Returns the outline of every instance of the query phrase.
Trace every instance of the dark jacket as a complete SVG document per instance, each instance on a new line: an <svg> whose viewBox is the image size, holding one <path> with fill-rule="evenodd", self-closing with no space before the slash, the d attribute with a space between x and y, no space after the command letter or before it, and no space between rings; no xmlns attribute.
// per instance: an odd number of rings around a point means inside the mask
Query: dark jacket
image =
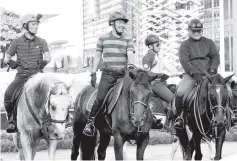
<svg viewBox="0 0 237 161"><path fill-rule="evenodd" d="M200 40L195 40L190 37L181 44L179 51L179 59L182 66L185 72L191 75L194 73L198 73L203 74L209 70L210 69L217 69L219 64L220 64L220 60L219 51L218 51L216 46L212 40L207 38L203 37L202 36Z"/></svg>

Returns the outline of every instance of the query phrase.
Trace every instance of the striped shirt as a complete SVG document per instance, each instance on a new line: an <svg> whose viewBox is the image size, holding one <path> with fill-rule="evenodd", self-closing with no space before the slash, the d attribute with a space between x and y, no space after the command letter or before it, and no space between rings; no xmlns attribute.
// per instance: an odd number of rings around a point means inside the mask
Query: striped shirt
<svg viewBox="0 0 237 161"><path fill-rule="evenodd" d="M22 35L22 36L12 42L7 51L7 54L11 56L15 56L13 55L17 54L17 61L19 62L19 66L17 68L18 73L21 74L34 74L38 72L37 66L38 67L37 61L43 60L43 55L45 52L49 52L48 45L47 47L47 42L43 39L36 36L31 40L29 39L24 35Z"/></svg>
<svg viewBox="0 0 237 161"><path fill-rule="evenodd" d="M133 44L131 40L131 39L128 38L124 36L120 36L116 35L112 32L110 32L100 37L97 42L97 46L96 51L102 52L103 56L103 61L105 68L107 67L119 69L124 68L126 68L128 62L127 53L128 51L132 51L135 52Z"/></svg>

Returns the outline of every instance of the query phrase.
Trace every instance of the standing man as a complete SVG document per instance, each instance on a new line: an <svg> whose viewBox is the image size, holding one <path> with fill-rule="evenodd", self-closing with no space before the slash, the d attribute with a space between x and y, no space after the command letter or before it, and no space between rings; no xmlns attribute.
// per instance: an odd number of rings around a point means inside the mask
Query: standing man
<svg viewBox="0 0 237 161"><path fill-rule="evenodd" d="M200 20L194 19L189 22L188 27L189 35L190 37L181 44L179 51L179 59L182 66L185 72L180 83L176 93L175 104L177 112L177 118L174 127L177 128L184 128L183 118L182 118L181 114L184 108L182 101L184 94L189 91L194 87L196 83L201 84L203 80L203 76L212 75L217 73L217 69L220 63L220 59L219 52L215 44L212 40L207 38L203 36L203 25Z"/></svg>
<svg viewBox="0 0 237 161"><path fill-rule="evenodd" d="M93 136L95 132L95 128L94 123L95 118L100 109L104 99L107 93L118 79L124 77L126 68L127 68L128 64L132 64L132 57L135 52L133 44L131 40L125 35L126 25L129 20L128 20L127 16L124 12L120 11L116 11L110 15L109 20L109 24L112 28L112 31L100 37L97 42L97 47L94 62L93 69L91 75L91 85L95 88L96 80L96 72L98 69L100 61L103 55L103 60L105 68L102 73L101 79L98 88L97 96L92 107L91 112L85 127L83 133L88 136Z"/></svg>
<svg viewBox="0 0 237 161"><path fill-rule="evenodd" d="M9 67L13 69L17 69L17 73L13 81L6 90L4 97L4 105L6 109L8 120L8 124L6 130L8 133L12 133L16 132L17 127L16 126L16 119L14 115L14 105L12 101L12 97L14 93L20 86L24 85L24 82L32 75L37 73L43 69L51 59L46 41L41 38L36 36L38 29L39 24L42 17L39 13L38 15L26 14L28 15L23 16L21 20L22 27L25 29L25 33L20 37L14 40L9 47L6 53L5 57L4 62L9 65ZM17 54L17 61L11 60L11 58Z"/></svg>

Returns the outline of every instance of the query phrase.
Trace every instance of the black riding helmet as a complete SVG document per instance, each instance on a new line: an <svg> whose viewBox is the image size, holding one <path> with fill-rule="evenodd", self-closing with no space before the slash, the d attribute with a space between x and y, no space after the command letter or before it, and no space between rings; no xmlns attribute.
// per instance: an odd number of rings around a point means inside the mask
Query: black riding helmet
<svg viewBox="0 0 237 161"><path fill-rule="evenodd" d="M188 28L192 30L199 30L203 29L203 25L201 21L197 19L192 19L188 24Z"/></svg>
<svg viewBox="0 0 237 161"><path fill-rule="evenodd" d="M158 42L160 42L160 40L158 36L153 34L150 34L150 36L149 34L145 40L145 45L148 46Z"/></svg>

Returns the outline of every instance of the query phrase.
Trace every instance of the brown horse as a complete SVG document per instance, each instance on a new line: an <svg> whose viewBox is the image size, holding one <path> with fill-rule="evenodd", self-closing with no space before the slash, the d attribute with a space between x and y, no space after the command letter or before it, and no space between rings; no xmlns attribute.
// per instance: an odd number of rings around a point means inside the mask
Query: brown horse
<svg viewBox="0 0 237 161"><path fill-rule="evenodd" d="M230 118L229 116L230 112L229 107L229 98L228 89L226 83L231 79L232 75L228 77L224 78L218 74L213 76L210 82L206 79L202 85L197 85L197 89L194 94L192 101L193 102L189 102L189 108L188 105L185 112L187 117L187 123L193 133L193 138L189 141L186 133L186 130L182 129L177 129L176 131L185 154L185 159L190 160L192 159L192 155L195 149L195 160L202 160L201 145L201 139L212 141L210 140L215 139L215 143L216 153L214 159L217 160L221 159L222 151L222 147L225 139L226 131L230 126L229 122Z"/></svg>
<svg viewBox="0 0 237 161"><path fill-rule="evenodd" d="M77 160L79 147L81 146L82 156L82 160L89 160L94 159L94 151L96 144L97 137L99 137L99 146L97 151L99 160L104 160L106 155L106 150L109 144L111 135L114 137L114 146L115 156L116 160L123 160L123 146L125 141L132 140L136 140L137 147L137 151L136 158L139 160L143 160L145 150L148 144L149 140L149 131L152 125L153 119L152 113L148 106L148 102L151 91L151 86L150 82L156 78L157 78L157 75L153 75L145 71L139 69L127 72L125 76L122 80L124 82L119 96L117 101L110 115L107 115L111 123L110 124L111 128L105 128L107 124L105 120L105 115L101 114L98 115L94 125L98 128L97 135L93 137L89 137L85 136L82 132L86 123L89 113L86 108L88 103L88 99L94 91L91 87L86 87L78 96L76 100L74 108L75 108L73 127L74 134L72 151L71 156L71 160ZM115 97L113 94L108 97ZM108 102L104 103L108 105Z"/></svg>
<svg viewBox="0 0 237 161"><path fill-rule="evenodd" d="M67 119L68 110L72 103L72 99L69 93L69 87L64 83L60 81L54 76L47 74L42 73L38 73L28 80L24 86L22 94L19 99L17 107L17 125L18 129L17 136L17 142L20 154L20 160L33 160L36 153L36 149L39 144L40 139L45 139L48 144L49 159L54 161L57 141L63 139L65 131L65 127Z"/></svg>

